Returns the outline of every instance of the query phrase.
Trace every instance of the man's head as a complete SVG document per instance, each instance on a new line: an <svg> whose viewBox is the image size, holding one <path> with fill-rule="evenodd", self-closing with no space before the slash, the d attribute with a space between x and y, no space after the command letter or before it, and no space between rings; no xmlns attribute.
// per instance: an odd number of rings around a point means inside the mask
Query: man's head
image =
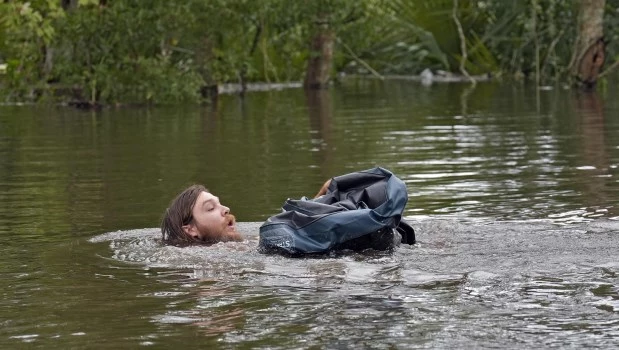
<svg viewBox="0 0 619 350"><path fill-rule="evenodd" d="M235 230L235 218L230 212L229 208L220 204L219 198L210 193L203 185L193 185L183 191L174 199L166 210L161 224L162 238L165 243L177 245L196 243L212 243L230 241L242 241L242 236Z"/></svg>

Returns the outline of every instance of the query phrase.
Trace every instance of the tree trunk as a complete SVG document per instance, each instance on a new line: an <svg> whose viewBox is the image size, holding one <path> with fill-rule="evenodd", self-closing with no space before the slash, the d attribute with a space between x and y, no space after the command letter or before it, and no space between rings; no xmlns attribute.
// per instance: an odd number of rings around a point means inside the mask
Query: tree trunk
<svg viewBox="0 0 619 350"><path fill-rule="evenodd" d="M261 23L259 21L255 26L255 32L251 47L248 52L248 60L252 58L257 48L263 28ZM243 64L240 70L239 77L240 78L241 90L240 95L244 95L247 89L247 81L246 77L248 68L248 64Z"/></svg>
<svg viewBox="0 0 619 350"><path fill-rule="evenodd" d="M55 48L47 45L43 45L42 49L44 58L42 70L46 80L49 82L50 76L53 70ZM60 3L61 7L66 11L70 11L76 9L78 5L78 0L61 0Z"/></svg>
<svg viewBox="0 0 619 350"><path fill-rule="evenodd" d="M315 89L326 88L328 85L333 62L334 34L327 23L325 22L317 25L316 32L311 42L310 53L304 84L305 88Z"/></svg>
<svg viewBox="0 0 619 350"><path fill-rule="evenodd" d="M578 37L576 41L572 58L570 65L571 74L575 78L578 85L586 89L591 89L595 87L597 79L605 60L605 44L603 36L603 18L604 14L605 0L580 0L579 16L578 21Z"/></svg>
<svg viewBox="0 0 619 350"><path fill-rule="evenodd" d="M76 9L78 6L78 0L61 0L61 5L64 10L67 11Z"/></svg>
<svg viewBox="0 0 619 350"><path fill-rule="evenodd" d="M43 50L44 52L44 57L43 70L44 76L48 79L52 72L53 68L54 48L48 46L44 46Z"/></svg>

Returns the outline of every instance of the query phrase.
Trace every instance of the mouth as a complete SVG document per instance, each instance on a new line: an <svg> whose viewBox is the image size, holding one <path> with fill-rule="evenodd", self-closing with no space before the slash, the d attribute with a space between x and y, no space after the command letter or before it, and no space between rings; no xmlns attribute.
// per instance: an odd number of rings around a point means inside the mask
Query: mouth
<svg viewBox="0 0 619 350"><path fill-rule="evenodd" d="M227 226L225 227L229 230L235 230L235 225L236 221L235 217L231 214L230 214L226 216L227 222Z"/></svg>

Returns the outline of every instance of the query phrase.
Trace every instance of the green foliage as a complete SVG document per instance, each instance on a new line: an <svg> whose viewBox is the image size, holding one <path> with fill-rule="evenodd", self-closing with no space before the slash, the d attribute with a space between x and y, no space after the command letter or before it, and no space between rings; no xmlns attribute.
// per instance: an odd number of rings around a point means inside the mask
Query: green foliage
<svg viewBox="0 0 619 350"><path fill-rule="evenodd" d="M0 32L5 39L0 45L0 62L6 61L8 65L7 74L1 77L6 100L36 100L41 94L58 95L65 99L77 99L94 103L169 103L201 100L200 88L224 82L257 81L285 81L302 79L307 55L307 31L310 16L302 12L303 7L295 7L297 16L291 19L287 1L279 0L254 1L250 0L189 0L180 4L161 0L148 1L128 0L109 1L107 6L99 6L98 0L81 0L77 7L65 12L56 0L40 0L36 2L16 1L0 4L1 17Z"/></svg>
<svg viewBox="0 0 619 350"><path fill-rule="evenodd" d="M539 68L540 83L548 83L566 77L577 33L578 3L572 0L515 0L511 1L497 0L467 1L459 0L457 11L458 19L464 31L467 54L466 69L471 74L490 73L521 77L533 76ZM355 33L339 33L360 57L377 70L385 73L408 74L418 73L426 68L448 70L457 72L462 55L459 36L452 15L454 0L376 0L368 2L374 5L371 11L374 15L369 21L361 22ZM604 23L607 42L607 52L611 62L618 59L619 26L619 0L607 0ZM364 70L349 59L346 69L354 71ZM374 31L363 30L370 26Z"/></svg>
<svg viewBox="0 0 619 350"><path fill-rule="evenodd" d="M170 103L186 101L195 102L199 100L199 89L202 84L202 79L192 67L192 56L185 52L176 52L172 50L175 34L182 31L184 23L180 19L189 12L187 8L175 6L166 1L152 0L149 7L143 7L139 1L128 1L118 2L113 6L102 8L95 6L83 7L67 16L66 20L59 26L58 35L54 44L56 53L52 78L69 86L79 86L82 90L80 98L94 103L101 101L112 103Z"/></svg>
<svg viewBox="0 0 619 350"><path fill-rule="evenodd" d="M44 78L43 63L45 58L41 48L50 43L54 39L55 31L53 24L56 19L61 18L64 14L57 1L47 0L41 0L30 2L21 2L17 1L0 4L0 38L4 38L0 42L0 60L4 60L7 65L4 81L8 89L14 92L9 96L19 99L22 95L34 96L34 87L40 86L40 81Z"/></svg>
<svg viewBox="0 0 619 350"><path fill-rule="evenodd" d="M0 49L8 67L3 82L9 100L32 100L57 91L68 90L74 92L65 98L78 98L92 102L174 102L186 100L196 101L201 83L198 75L191 72L184 58L173 59L167 56L161 46L181 22L176 16L180 13L179 8L173 8L164 1L152 1L150 7L142 7L138 1L115 2L114 6L100 8L97 1L80 1L78 8L66 13L59 5L59 1L43 0L34 2L14 1L2 5L1 33L4 40Z"/></svg>
<svg viewBox="0 0 619 350"><path fill-rule="evenodd" d="M298 58L304 56L303 51L305 44L301 28L303 24L282 15L286 10L284 6L286 1L276 0L255 1L249 0L219 0L217 1L196 1L194 12L204 14L196 19L198 24L188 36L187 46L198 48L198 59L203 63L201 68L206 80L213 82L240 82L242 78L247 81L279 81L300 80L304 67Z"/></svg>
<svg viewBox="0 0 619 350"><path fill-rule="evenodd" d="M542 81L559 78L567 69L576 36L577 11L572 1L552 0L545 1L527 0L517 0L508 4L496 1L488 1L485 11L491 15L491 19L486 26L484 36L484 41L500 63L501 70L513 73L532 74L539 65ZM539 53L539 58L536 58L536 49Z"/></svg>
<svg viewBox="0 0 619 350"><path fill-rule="evenodd" d="M326 0L304 1L282 0L190 0L179 2L160 0L119 0L103 2L99 0L79 0L71 9L62 9L59 0L13 0L0 3L0 64L7 69L0 74L0 95L5 100L38 100L45 97L54 101L75 99L97 103L159 103L200 102L202 88L226 82L276 81L302 81L310 54L309 43L316 29L328 27L336 35L335 70L364 74L375 70L385 74L416 74L427 68L458 72L462 56L460 38L453 16L455 0ZM578 6L574 0L493 0L471 1L459 0L456 9L457 18L462 27L467 55L464 66L470 74L490 73L521 76L540 75L540 83L547 83L565 76L572 54L577 27ZM619 0L606 0L605 27L609 62L619 60Z"/></svg>
<svg viewBox="0 0 619 350"><path fill-rule="evenodd" d="M606 57L607 66L615 62L619 61L619 0L606 0L606 6L604 22L604 27L605 39L607 43L606 52L607 59Z"/></svg>
<svg viewBox="0 0 619 350"><path fill-rule="evenodd" d="M453 0L421 1L417 0L386 0L372 2L371 12L373 16L361 26L371 25L374 30L369 33L358 27L356 38L349 38L348 41L361 44L356 46L360 56L368 61L372 67L384 73L403 74L416 74L427 68L454 71L459 66L460 44L455 24L451 16L453 8ZM482 28L485 18L478 9L478 2L461 1L458 8L461 23L467 33L474 34ZM478 43L475 35L470 35L467 42L472 48L469 52L469 64L474 72L486 72L497 68L494 60L483 47L472 47ZM371 39L366 41L363 48L364 33L371 35Z"/></svg>

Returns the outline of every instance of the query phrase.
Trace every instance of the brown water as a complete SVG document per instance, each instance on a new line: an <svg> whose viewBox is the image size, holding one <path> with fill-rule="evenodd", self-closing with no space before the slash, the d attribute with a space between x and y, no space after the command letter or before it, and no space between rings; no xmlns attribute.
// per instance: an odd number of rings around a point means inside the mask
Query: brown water
<svg viewBox="0 0 619 350"><path fill-rule="evenodd" d="M0 107L0 348L170 348L174 346L213 348L329 348L586 347L609 348L619 346L619 101L614 86L593 94L579 95L565 90L537 91L520 86L483 84L471 91L465 84L424 87L408 82L348 82L330 91L308 95L301 90L250 93L244 100L226 95L215 106L108 110L97 113L50 107ZM255 253L257 225L278 210L285 198L314 194L325 178L378 165L391 169L407 183L410 199L405 214L418 231L419 244L387 253L350 254L322 259L290 259ZM158 245L156 227L163 210L178 191L193 182L205 183L237 215L248 238L247 242L180 249Z"/></svg>

